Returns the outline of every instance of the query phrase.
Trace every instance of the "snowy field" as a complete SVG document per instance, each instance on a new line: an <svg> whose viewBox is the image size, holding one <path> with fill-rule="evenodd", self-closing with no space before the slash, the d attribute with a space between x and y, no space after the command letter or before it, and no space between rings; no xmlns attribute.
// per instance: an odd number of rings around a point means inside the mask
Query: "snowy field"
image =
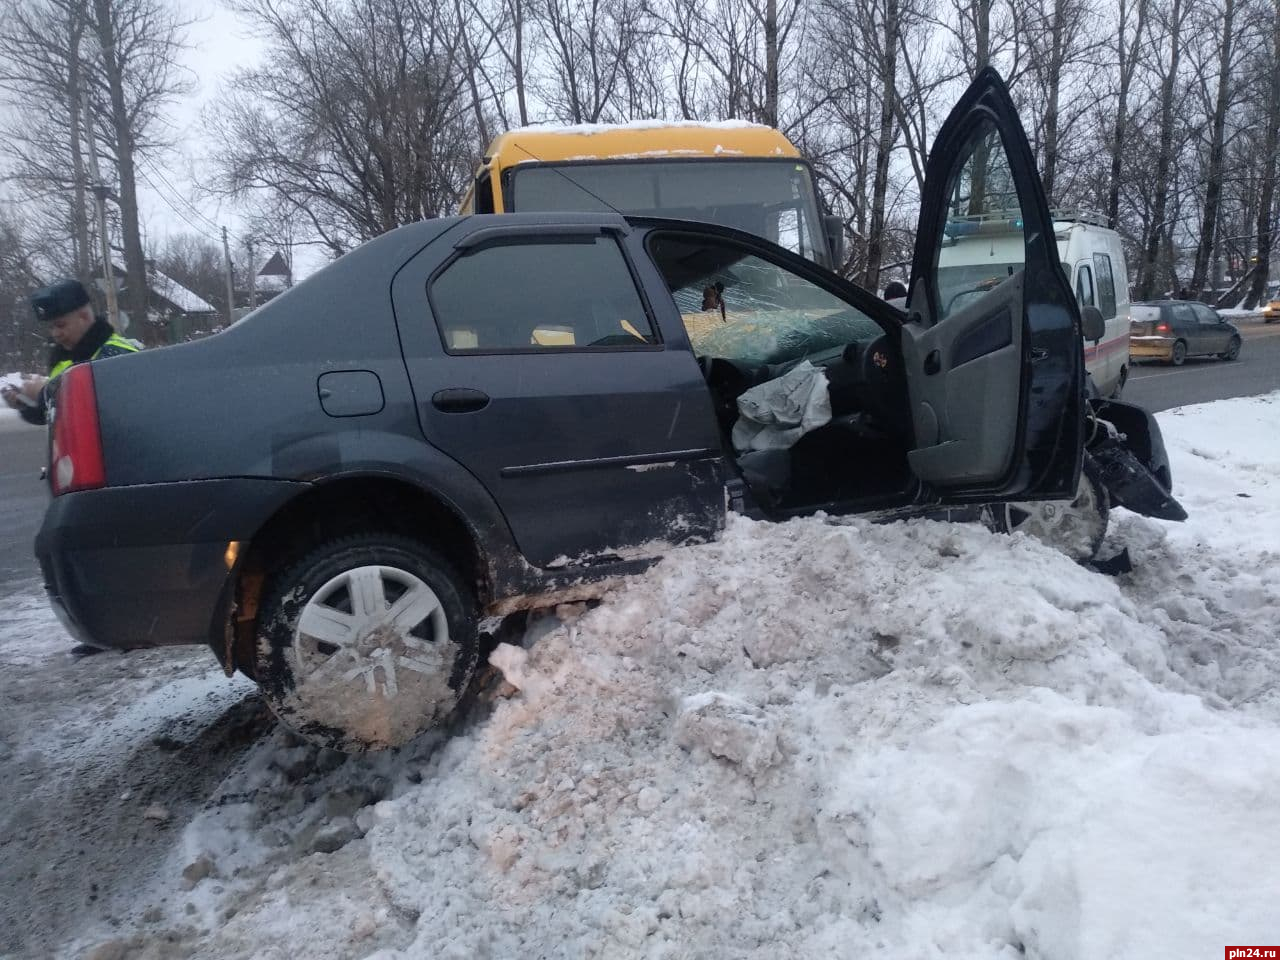
<svg viewBox="0 0 1280 960"><path fill-rule="evenodd" d="M169 853L110 924L80 930L67 955L121 958L680 958L947 957L1064 960L1221 957L1224 944L1280 944L1280 429L1280 394L1179 409L1160 416L1188 523L1168 524L1117 511L1104 554L1128 547L1135 571L1115 579L1086 570L1033 540L927 521L888 525L811 518L776 526L735 519L722 543L680 551L591 610L569 606L532 624L523 647L501 646L491 660L506 680L446 737L380 756L349 759L305 746L278 728L247 750L205 805L175 831ZM10 667L34 664L65 642L29 608L0 632ZM168 696L140 696L120 729L145 729L140 711L208 698L220 678L190 673Z"/></svg>

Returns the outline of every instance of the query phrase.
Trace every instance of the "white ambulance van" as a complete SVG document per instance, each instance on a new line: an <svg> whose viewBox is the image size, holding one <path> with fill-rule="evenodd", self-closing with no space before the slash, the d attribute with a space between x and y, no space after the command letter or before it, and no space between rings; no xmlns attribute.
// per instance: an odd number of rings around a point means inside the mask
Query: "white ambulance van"
<svg viewBox="0 0 1280 960"><path fill-rule="evenodd" d="M1105 337L1085 343L1085 362L1100 396L1118 397L1129 374L1129 336L1130 304L1127 269L1119 235L1099 216L1054 210L1054 227L1060 258L1081 306L1092 305L1099 309L1105 321ZM1024 244L1020 212L1014 210L1008 218L998 213L952 219L946 228L950 241L942 247L939 264L939 285L960 295L984 290L1022 268Z"/></svg>

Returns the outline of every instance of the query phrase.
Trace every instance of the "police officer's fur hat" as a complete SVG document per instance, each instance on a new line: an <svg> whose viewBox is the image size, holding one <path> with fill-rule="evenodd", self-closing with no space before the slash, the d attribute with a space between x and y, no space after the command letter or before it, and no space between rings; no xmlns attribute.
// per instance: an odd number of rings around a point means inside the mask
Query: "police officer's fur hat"
<svg viewBox="0 0 1280 960"><path fill-rule="evenodd" d="M64 279L36 291L30 298L37 319L44 322L51 321L90 303L90 297L83 284L74 279Z"/></svg>

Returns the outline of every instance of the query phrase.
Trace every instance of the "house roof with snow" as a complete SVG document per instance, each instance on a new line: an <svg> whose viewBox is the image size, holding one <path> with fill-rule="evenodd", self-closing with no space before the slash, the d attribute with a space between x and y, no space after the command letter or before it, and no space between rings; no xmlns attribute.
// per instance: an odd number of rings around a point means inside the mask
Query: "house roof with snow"
<svg viewBox="0 0 1280 960"><path fill-rule="evenodd" d="M196 293L161 271L148 265L147 273L149 293L163 301L179 313L192 315L197 314L215 314L219 311ZM126 274L124 266L119 263L113 263L114 276L118 288L122 287ZM95 282L99 288L103 287L103 280L99 277Z"/></svg>

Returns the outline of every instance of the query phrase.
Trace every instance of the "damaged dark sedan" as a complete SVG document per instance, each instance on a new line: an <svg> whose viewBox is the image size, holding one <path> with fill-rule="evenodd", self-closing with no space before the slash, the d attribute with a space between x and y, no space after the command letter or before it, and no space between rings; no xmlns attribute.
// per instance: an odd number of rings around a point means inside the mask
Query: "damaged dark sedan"
<svg viewBox="0 0 1280 960"><path fill-rule="evenodd" d="M480 658L482 621L595 592L611 577L636 571L676 545L714 540L731 509L774 520L819 511L880 515L986 514L997 526L1052 532L1051 516L1072 516L1078 556L1096 551L1109 502L1180 520L1158 428L1138 407L1088 399L1080 333L1101 318L1081 315L1061 270L1050 217L1031 153L1002 80L989 70L965 94L933 144L905 313L777 244L709 224L579 214L473 216L416 223L376 239L329 266L227 331L205 341L77 367L62 376L51 431L52 501L36 544L49 596L70 631L86 643L115 648L206 642L227 669L254 677L277 714L305 736L349 750L401 744L450 715ZM948 221L1015 223L1025 236L1023 268L981 291L947 289L936 268Z"/></svg>

